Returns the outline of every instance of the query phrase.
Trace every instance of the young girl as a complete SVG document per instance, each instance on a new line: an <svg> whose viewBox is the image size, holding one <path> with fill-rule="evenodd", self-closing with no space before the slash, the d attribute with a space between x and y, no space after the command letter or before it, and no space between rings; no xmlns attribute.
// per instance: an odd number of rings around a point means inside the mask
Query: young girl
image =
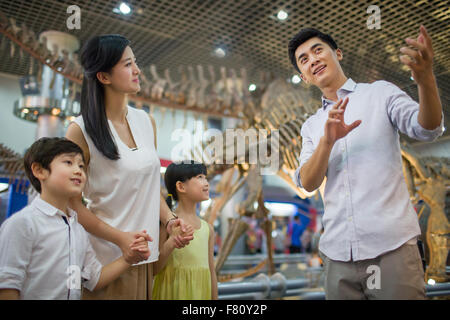
<svg viewBox="0 0 450 320"><path fill-rule="evenodd" d="M194 239L185 247L174 251L174 234L169 236L163 225L160 229L160 254L159 259L154 266L155 277L154 281L153 298L163 300L198 300L217 299L218 295L217 282L213 258L214 248L214 231L211 225L196 215L196 204L209 199L209 185L206 179L206 165L191 161L187 163L169 164L165 174L165 184L169 194L167 201L172 210L172 199L179 202L174 212L176 215L194 228Z"/></svg>

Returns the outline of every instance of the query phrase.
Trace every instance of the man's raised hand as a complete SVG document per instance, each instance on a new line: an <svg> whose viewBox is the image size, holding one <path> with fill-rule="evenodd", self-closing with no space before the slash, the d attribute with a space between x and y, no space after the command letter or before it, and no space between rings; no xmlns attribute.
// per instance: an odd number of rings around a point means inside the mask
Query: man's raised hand
<svg viewBox="0 0 450 320"><path fill-rule="evenodd" d="M344 119L344 114L349 100L347 96L344 100L340 99L333 107L329 112L329 116L325 125L325 133L324 137L326 143L332 145L339 139L344 137L351 131L360 125L362 121L358 120L349 125L345 124Z"/></svg>
<svg viewBox="0 0 450 320"><path fill-rule="evenodd" d="M404 47L400 48L400 52L404 54L400 56L400 61L411 69L411 74L417 84L421 84L425 81L428 81L433 74L432 66L434 53L432 46L432 41L425 27L421 25L417 39L407 38L404 41L413 48Z"/></svg>

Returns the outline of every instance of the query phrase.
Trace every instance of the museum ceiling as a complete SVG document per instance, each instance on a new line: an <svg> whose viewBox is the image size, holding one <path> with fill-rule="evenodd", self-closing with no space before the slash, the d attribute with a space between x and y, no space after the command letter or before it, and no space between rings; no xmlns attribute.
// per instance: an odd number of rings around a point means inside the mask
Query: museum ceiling
<svg viewBox="0 0 450 320"><path fill-rule="evenodd" d="M13 17L19 26L24 23L37 34L47 30L55 30L68 32L76 36L82 44L90 37L97 34L120 33L130 39L139 65L145 72L151 64L155 64L160 73L169 67L175 79L178 66L213 65L218 71L220 66L237 69L246 68L250 81L258 86L260 71L271 72L274 76L289 79L295 74L287 55L287 42L302 27L314 27L332 35L345 54L341 64L346 74L358 82L370 82L381 79L393 82L417 100L417 88L409 73L398 60L399 50L406 37L417 37L420 24L424 24L432 37L435 54L434 68L445 112L447 129L450 118L450 8L447 1L374 1L380 10L380 29L368 29L367 21L374 12L367 12L370 4L366 1L274 1L270 0L200 1L149 0L143 1L128 1L131 12L125 16L118 10L121 1L98 0L94 1L19 0L9 1L1 0L0 9L7 17ZM21 57L17 49L12 59L7 45L2 45L0 52L0 72L21 75L27 74L29 70L29 59ZM81 7L81 29L67 30L66 21L70 14L65 11L73 3ZM298 85L305 90L313 90L314 97L320 97L318 90ZM278 15L281 9L287 14ZM4 36L0 34L0 40L4 42Z"/></svg>

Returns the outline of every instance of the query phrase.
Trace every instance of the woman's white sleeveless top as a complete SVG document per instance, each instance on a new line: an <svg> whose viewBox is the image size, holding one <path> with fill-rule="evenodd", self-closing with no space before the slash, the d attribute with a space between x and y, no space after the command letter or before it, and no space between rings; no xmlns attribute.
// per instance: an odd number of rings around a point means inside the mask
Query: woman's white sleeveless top
<svg viewBox="0 0 450 320"><path fill-rule="evenodd" d="M153 262L157 260L159 255L159 244L160 188L160 161L157 155L154 143L154 134L151 121L146 111L136 109L128 106L127 120L138 149L130 149L119 137L112 123L108 120L110 130L119 152L120 160L110 160L100 153L87 133L81 115L73 121L80 126L89 148L90 158L88 169L88 177L83 196L90 200L88 207L97 217L113 227L123 231L139 231L146 230L153 240L149 245L151 254L149 259L138 264ZM90 240L100 262L104 265L114 261L122 255L120 248L114 244L90 234Z"/></svg>

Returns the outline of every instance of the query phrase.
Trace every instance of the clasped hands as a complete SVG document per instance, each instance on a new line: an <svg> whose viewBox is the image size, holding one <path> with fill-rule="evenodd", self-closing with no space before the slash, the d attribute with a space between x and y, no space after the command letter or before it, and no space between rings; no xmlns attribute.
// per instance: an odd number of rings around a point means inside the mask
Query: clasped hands
<svg viewBox="0 0 450 320"><path fill-rule="evenodd" d="M123 232L120 243L121 243L120 248L127 263L134 264L147 260L150 256L151 252L148 246L148 242L153 240L151 236L147 234L146 230L138 232ZM180 218L168 222L167 231L174 241L176 248L182 248L187 245L193 238L194 229L191 225L187 224Z"/></svg>

